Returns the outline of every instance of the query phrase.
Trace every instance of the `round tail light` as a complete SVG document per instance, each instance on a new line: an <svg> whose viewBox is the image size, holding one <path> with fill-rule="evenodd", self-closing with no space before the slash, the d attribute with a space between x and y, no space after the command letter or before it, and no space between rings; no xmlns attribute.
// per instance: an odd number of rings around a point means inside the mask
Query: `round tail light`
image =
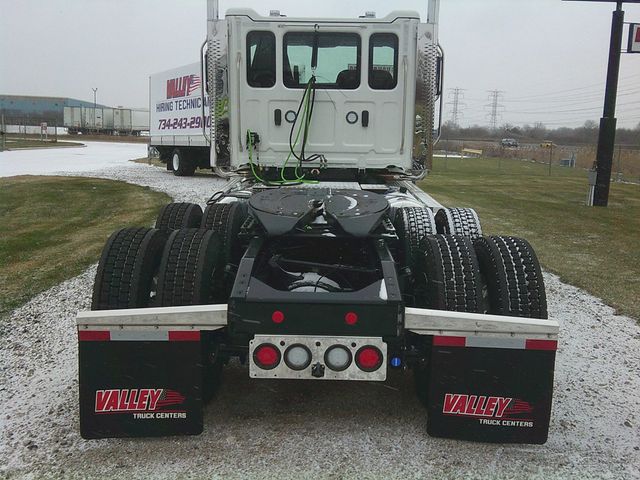
<svg viewBox="0 0 640 480"><path fill-rule="evenodd" d="M289 346L285 352L284 357L285 364L292 370L300 371L305 369L311 364L311 353L306 346L299 344L296 344Z"/></svg>
<svg viewBox="0 0 640 480"><path fill-rule="evenodd" d="M373 372L380 368L383 362L383 356L381 351L376 347L370 345L361 347L356 353L356 365L362 370L366 372Z"/></svg>
<svg viewBox="0 0 640 480"><path fill-rule="evenodd" d="M255 364L259 367L263 369L268 370L275 368L280 362L281 356L280 352L278 348L271 344L261 344L254 350L253 357Z"/></svg>
<svg viewBox="0 0 640 480"><path fill-rule="evenodd" d="M334 371L338 371L338 372L346 370L352 362L352 355L349 349L341 345L335 345L326 350L324 357L324 360L327 367Z"/></svg>

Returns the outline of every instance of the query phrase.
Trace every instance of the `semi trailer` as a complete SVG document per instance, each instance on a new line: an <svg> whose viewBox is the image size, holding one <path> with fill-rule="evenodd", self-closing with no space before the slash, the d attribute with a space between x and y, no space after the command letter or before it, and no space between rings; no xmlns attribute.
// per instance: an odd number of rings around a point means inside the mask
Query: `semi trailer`
<svg viewBox="0 0 640 480"><path fill-rule="evenodd" d="M137 136L146 131L149 131L149 112L145 110L140 110L120 108L96 107L68 107L64 106L64 124L69 134L94 134L117 135L133 135Z"/></svg>
<svg viewBox="0 0 640 480"><path fill-rule="evenodd" d="M227 181L205 204L169 203L160 211L154 228L130 227L115 231L107 241L98 264L90 310L78 314L80 430L84 438L190 435L202 433L204 408L215 409L215 394L229 362L240 362L251 379L280 380L385 382L390 375L413 374L418 399L425 405L428 435L472 441L541 444L548 438L559 323L548 318L543 277L534 250L526 240L510 236L485 235L474 209L445 207L416 185L428 172L439 127L444 54L438 43L438 0L430 0L425 22L416 11L395 11L381 18L370 12L358 18L293 18L273 12L267 17L248 9L230 9L219 19L217 0L208 0L207 37L201 48L199 133L209 168ZM169 81L198 74L193 68L163 78L166 96L196 93L198 81ZM193 170L191 145L169 144L171 169ZM414 138L417 114L423 123L419 139Z"/></svg>

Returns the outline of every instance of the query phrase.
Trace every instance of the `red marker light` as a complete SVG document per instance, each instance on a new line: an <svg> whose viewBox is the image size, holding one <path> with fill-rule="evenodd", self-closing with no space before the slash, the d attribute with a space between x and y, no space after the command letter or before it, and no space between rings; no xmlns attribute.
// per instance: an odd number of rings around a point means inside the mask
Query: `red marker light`
<svg viewBox="0 0 640 480"><path fill-rule="evenodd" d="M357 323L358 319L358 315L354 312L347 312L345 316L345 323L349 325L353 325Z"/></svg>
<svg viewBox="0 0 640 480"><path fill-rule="evenodd" d="M277 310L272 313L272 321L277 324L279 324L283 322L285 318L284 312Z"/></svg>

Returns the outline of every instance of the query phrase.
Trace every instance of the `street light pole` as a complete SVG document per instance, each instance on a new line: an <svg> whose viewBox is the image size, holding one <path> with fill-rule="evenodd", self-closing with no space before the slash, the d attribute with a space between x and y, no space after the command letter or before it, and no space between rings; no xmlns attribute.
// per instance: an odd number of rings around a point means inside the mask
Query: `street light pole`
<svg viewBox="0 0 640 480"><path fill-rule="evenodd" d="M96 122L96 118L97 98L97 92L98 88L96 87L97 88L92 88L94 96L94 100L93 119L93 126L94 130L97 130Z"/></svg>

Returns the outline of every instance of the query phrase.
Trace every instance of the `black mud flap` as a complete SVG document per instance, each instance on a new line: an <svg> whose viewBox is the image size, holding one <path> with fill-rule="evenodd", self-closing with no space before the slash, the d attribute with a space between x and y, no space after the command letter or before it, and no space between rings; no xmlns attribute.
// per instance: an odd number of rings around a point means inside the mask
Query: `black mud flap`
<svg viewBox="0 0 640 480"><path fill-rule="evenodd" d="M511 338L499 339L492 338L435 336L432 349L429 386L427 431L431 436L483 442L542 444L547 441L551 408L555 356L557 340L531 340Z"/></svg>
<svg viewBox="0 0 640 480"><path fill-rule="evenodd" d="M117 437L144 437L201 434L203 427L202 398L202 352L199 331L147 332L87 331L79 330L79 368L80 428L82 437L86 439Z"/></svg>

